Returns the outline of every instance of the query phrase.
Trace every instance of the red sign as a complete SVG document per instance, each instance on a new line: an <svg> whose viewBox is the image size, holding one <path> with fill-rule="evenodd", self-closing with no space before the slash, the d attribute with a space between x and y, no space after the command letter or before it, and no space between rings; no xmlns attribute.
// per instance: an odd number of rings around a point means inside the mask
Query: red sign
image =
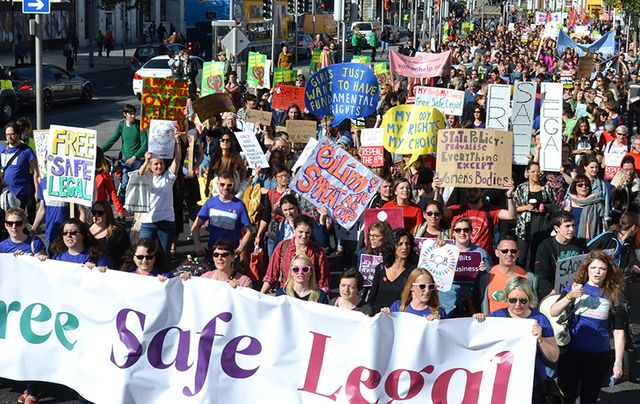
<svg viewBox="0 0 640 404"><path fill-rule="evenodd" d="M362 146L359 150L359 154L361 162L365 165L369 167L379 167L384 165L384 146Z"/></svg>
<svg viewBox="0 0 640 404"><path fill-rule="evenodd" d="M364 210L365 237L368 237L368 230L371 225L376 222L386 222L390 225L392 229L396 229L404 227L403 208L382 208L380 209L368 209Z"/></svg>
<svg viewBox="0 0 640 404"><path fill-rule="evenodd" d="M305 111L304 94L304 88L300 87L283 85L277 84L274 89L272 103L272 108L283 110L287 110L293 103L299 106L301 110Z"/></svg>

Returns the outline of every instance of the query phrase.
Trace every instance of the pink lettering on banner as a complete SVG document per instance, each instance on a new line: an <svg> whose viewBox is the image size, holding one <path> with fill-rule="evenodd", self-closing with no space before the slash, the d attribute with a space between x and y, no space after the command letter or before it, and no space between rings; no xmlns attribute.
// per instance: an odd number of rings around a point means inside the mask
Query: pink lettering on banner
<svg viewBox="0 0 640 404"><path fill-rule="evenodd" d="M425 78L446 76L450 74L451 66L451 51L439 53L433 53L421 54L415 57L406 56L402 55L395 51L389 51L390 70L392 74L397 74L401 76L415 78Z"/></svg>

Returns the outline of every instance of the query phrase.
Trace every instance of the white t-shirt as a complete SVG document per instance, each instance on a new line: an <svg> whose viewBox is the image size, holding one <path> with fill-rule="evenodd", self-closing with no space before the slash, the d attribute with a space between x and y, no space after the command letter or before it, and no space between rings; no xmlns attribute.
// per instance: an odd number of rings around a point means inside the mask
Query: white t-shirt
<svg viewBox="0 0 640 404"><path fill-rule="evenodd" d="M605 172L604 178L607 180L611 180L621 169L621 164L623 159L628 153L627 146L623 144L624 145L617 145L614 140L607 143L604 149L604 156Z"/></svg>
<svg viewBox="0 0 640 404"><path fill-rule="evenodd" d="M177 177L170 169L167 169L162 176L158 177L147 171L144 175L152 176L152 184L150 188L150 211L142 215L141 219L141 223L153 223L161 221L167 221L174 222L175 218L173 202L173 184Z"/></svg>

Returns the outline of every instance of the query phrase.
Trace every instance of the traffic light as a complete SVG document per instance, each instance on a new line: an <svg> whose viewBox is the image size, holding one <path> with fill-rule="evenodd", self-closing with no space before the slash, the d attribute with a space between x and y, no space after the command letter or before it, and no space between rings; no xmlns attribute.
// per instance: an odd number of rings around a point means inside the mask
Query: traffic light
<svg viewBox="0 0 640 404"><path fill-rule="evenodd" d="M305 13L305 1L303 0L297 0L297 7L298 15L301 15Z"/></svg>
<svg viewBox="0 0 640 404"><path fill-rule="evenodd" d="M290 15L294 15L296 10L295 9L296 0L288 0L287 8L288 12Z"/></svg>
<svg viewBox="0 0 640 404"><path fill-rule="evenodd" d="M351 0L337 0L340 1L344 1L344 21L346 22L350 22L351 20L351 9L352 5Z"/></svg>
<svg viewBox="0 0 640 404"><path fill-rule="evenodd" d="M272 0L263 0L263 8L262 12L263 18L268 20L272 18Z"/></svg>

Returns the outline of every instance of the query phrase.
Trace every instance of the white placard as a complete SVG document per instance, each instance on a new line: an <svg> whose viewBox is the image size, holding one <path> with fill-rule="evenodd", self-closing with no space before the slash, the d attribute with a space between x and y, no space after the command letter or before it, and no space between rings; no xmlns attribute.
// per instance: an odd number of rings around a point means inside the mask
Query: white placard
<svg viewBox="0 0 640 404"><path fill-rule="evenodd" d="M490 84L488 87L487 102L486 125L486 129L497 129L503 131L509 131L509 120L511 116L510 104L511 98L511 86L503 84Z"/></svg>
<svg viewBox="0 0 640 404"><path fill-rule="evenodd" d="M552 171L556 172L560 171L562 160L562 134L563 88L561 83L552 83L544 82L541 87L542 101L540 116L540 141L541 145L540 158L540 166L543 171Z"/></svg>
<svg viewBox="0 0 640 404"><path fill-rule="evenodd" d="M513 143L513 155L515 164L520 165L524 165L528 164L528 157L530 150L532 125L534 118L534 113L536 93L536 82L516 82L514 89L511 120L512 121Z"/></svg>
<svg viewBox="0 0 640 404"><path fill-rule="evenodd" d="M47 176L47 166L46 161L48 142L49 130L33 130L34 141L38 163L40 174L43 177Z"/></svg>
<svg viewBox="0 0 640 404"><path fill-rule="evenodd" d="M256 136L255 129L256 125L254 123L246 122L242 125L243 130L239 132L235 132L235 135L244 153L244 156L247 161L249 167L253 168L257 167L266 168L270 166Z"/></svg>
<svg viewBox="0 0 640 404"><path fill-rule="evenodd" d="M148 134L148 151L156 157L164 159L173 159L176 141L174 136L177 132L177 125L175 121L167 120L161 120L151 119Z"/></svg>
<svg viewBox="0 0 640 404"><path fill-rule="evenodd" d="M460 250L451 244L446 244L441 247L437 247L435 239L425 239L421 246L418 267L428 269L432 275L439 291L446 292L450 290L453 282Z"/></svg>
<svg viewBox="0 0 640 404"><path fill-rule="evenodd" d="M414 86L415 98L415 105L422 105L431 106L437 109L444 114L449 114L458 116L462 116L464 104L464 91L441 88L421 86Z"/></svg>
<svg viewBox="0 0 640 404"><path fill-rule="evenodd" d="M304 165L313 152L318 143L318 140L314 138L310 138L307 143L297 160L292 168L292 172L295 173L297 169Z"/></svg>

